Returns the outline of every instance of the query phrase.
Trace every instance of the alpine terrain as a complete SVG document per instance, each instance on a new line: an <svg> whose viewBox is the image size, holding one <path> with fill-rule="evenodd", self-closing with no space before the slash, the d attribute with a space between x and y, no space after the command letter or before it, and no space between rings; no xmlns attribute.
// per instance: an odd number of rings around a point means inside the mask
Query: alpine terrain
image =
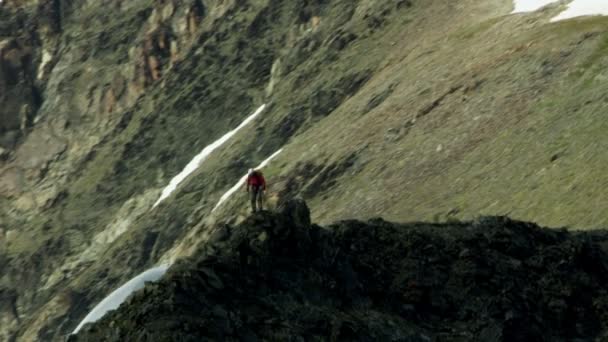
<svg viewBox="0 0 608 342"><path fill-rule="evenodd" d="M0 341L311 341L608 341L608 230L608 172L608 16L608 7L599 1L420 0L0 0ZM264 210L252 214L250 198L265 186ZM248 169L262 171L254 184Z"/></svg>

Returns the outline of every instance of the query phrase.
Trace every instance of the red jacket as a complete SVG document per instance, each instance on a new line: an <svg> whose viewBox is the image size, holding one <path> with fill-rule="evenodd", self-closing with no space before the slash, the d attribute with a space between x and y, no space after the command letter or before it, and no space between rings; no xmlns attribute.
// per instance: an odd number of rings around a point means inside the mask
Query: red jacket
<svg viewBox="0 0 608 342"><path fill-rule="evenodd" d="M248 176L247 181L247 187L262 187L262 189L266 189L266 183L265 179L261 173L257 172L253 172L252 174Z"/></svg>

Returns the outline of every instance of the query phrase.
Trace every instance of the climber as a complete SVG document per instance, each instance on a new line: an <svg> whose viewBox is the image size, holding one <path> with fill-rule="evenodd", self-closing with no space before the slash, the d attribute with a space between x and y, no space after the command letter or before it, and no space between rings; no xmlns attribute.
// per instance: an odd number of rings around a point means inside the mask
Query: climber
<svg viewBox="0 0 608 342"><path fill-rule="evenodd" d="M247 178L246 187L247 192L249 192L251 196L251 200L252 212L260 211L263 210L263 195L266 188L266 182L264 177L261 171L252 169L249 169Z"/></svg>

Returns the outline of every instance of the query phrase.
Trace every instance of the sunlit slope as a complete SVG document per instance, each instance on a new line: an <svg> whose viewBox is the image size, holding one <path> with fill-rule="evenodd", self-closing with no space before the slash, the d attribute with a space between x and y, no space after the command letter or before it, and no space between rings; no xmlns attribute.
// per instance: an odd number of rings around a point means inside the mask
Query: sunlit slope
<svg viewBox="0 0 608 342"><path fill-rule="evenodd" d="M550 24L539 24L519 15L490 20L447 35L428 45L405 51L387 62L386 69L371 80L358 97L347 102L322 125L305 134L297 151L314 167L309 175L305 167L295 167L286 177L328 177L318 182L322 195L312 202L320 218L329 220L351 215L365 217L376 214L402 220L444 220L448 218L470 218L480 214L502 214L550 225L582 228L606 225L608 217L604 212L607 198L603 188L608 182L604 169L608 162L606 153L606 101L605 56L608 36L604 33L608 22L605 18L579 19ZM385 97L384 102L368 113L365 108Z"/></svg>

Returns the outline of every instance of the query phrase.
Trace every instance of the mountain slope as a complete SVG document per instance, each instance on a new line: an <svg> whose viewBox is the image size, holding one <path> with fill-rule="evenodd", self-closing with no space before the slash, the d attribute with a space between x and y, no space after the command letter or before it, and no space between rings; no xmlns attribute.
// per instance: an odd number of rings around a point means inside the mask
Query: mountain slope
<svg viewBox="0 0 608 342"><path fill-rule="evenodd" d="M0 133L0 228L2 232L0 294L0 336L6 340L59 340L99 301L129 278L158 262L172 262L201 249L216 222L238 223L247 213L246 197L238 192L211 214L221 196L236 183L246 170L285 148L264 170L271 184L270 206L300 195L309 202L316 222L382 216L393 221L470 219L481 214L510 216L551 226L600 227L606 224L605 205L604 140L606 18L600 17L548 23L559 10L559 4L531 14L508 15L513 5L508 1L306 1L297 3L274 0L224 1L70 1L12 1L0 6L1 95L3 108ZM161 206L151 209L164 187L199 152L238 125L265 102L268 109L216 151ZM5 88L23 94L6 103Z"/></svg>

